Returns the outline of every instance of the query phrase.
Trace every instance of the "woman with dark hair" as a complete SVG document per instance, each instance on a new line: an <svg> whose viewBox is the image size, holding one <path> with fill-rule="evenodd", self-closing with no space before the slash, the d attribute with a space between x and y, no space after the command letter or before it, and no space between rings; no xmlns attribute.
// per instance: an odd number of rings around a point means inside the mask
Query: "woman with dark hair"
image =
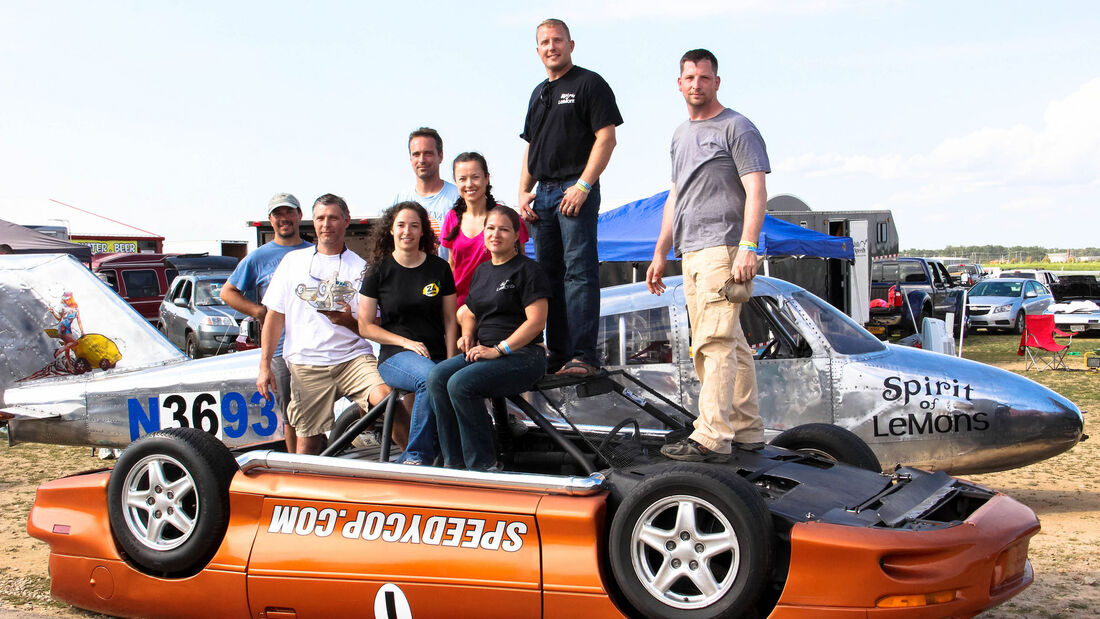
<svg viewBox="0 0 1100 619"><path fill-rule="evenodd" d="M443 259L433 254L435 240L427 211L417 202L402 202L386 210L370 238L367 272L360 291L359 304L359 331L363 336L381 344L378 371L387 385L414 393L408 444L399 461L406 464L431 464L435 457L435 421L430 398L426 389L427 376L436 363L456 354L457 329L455 287L450 267ZM380 307L380 321L374 322Z"/></svg>
<svg viewBox="0 0 1100 619"><path fill-rule="evenodd" d="M428 387L435 411L440 445L446 467L476 470L498 470L491 421L485 405L485 398L508 396L525 390L546 373L546 350L542 344L550 289L549 281L539 265L519 252L519 229L521 225L517 212L505 206L495 206L487 214L484 231L485 245L490 254L490 261L482 264L475 270L460 320L462 333L457 346L463 353L436 365L429 374Z"/></svg>
<svg viewBox="0 0 1100 619"><path fill-rule="evenodd" d="M464 152L456 157L453 164L453 174L460 195L454 206L447 214L442 225L441 244L451 250L448 260L455 275L458 306L463 305L474 272L478 265L488 260L490 255L485 244L483 233L486 213L498 204L491 194L490 176L485 158L478 152ZM529 239L526 227L522 222L517 230L522 253L522 246Z"/></svg>

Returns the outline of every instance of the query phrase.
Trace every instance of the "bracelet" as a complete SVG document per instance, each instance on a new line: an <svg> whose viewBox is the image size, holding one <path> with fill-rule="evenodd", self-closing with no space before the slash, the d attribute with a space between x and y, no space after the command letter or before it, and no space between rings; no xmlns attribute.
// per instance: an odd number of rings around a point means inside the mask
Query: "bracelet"
<svg viewBox="0 0 1100 619"><path fill-rule="evenodd" d="M759 247L756 243L748 241L740 241L738 247L741 248L745 248L750 249L755 251Z"/></svg>
<svg viewBox="0 0 1100 619"><path fill-rule="evenodd" d="M591 185L579 178L574 186L576 187L585 193L589 193L591 190Z"/></svg>
<svg viewBox="0 0 1100 619"><path fill-rule="evenodd" d="M502 348L501 347L499 343L493 347L502 355L502 356L506 354Z"/></svg>
<svg viewBox="0 0 1100 619"><path fill-rule="evenodd" d="M505 355L509 355L512 353L511 349L506 340L503 340L497 344L498 347L503 347L503 352Z"/></svg>

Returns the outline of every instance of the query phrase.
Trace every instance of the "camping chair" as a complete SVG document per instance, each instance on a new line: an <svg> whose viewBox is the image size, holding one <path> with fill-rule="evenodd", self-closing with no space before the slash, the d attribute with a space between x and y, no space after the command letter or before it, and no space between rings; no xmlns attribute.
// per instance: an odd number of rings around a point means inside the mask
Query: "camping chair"
<svg viewBox="0 0 1100 619"><path fill-rule="evenodd" d="M1054 315L1048 314L1025 315L1025 321L1018 350L1018 355L1026 357L1026 363L1025 370L1036 368L1041 364L1047 369L1055 369L1066 370L1064 358L1072 342L1072 334L1062 332L1055 327ZM1055 337L1068 337L1070 341L1063 345L1055 341Z"/></svg>

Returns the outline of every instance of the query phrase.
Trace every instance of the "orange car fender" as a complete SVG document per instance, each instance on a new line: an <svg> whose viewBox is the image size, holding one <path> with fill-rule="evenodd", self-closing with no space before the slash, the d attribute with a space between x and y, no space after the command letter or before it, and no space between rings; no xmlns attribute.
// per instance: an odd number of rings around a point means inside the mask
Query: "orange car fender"
<svg viewBox="0 0 1100 619"><path fill-rule="evenodd" d="M544 617L620 618L624 616L611 601L605 583L600 560L607 550L606 493L588 497L544 496L539 503L536 515L543 555L543 587Z"/></svg>

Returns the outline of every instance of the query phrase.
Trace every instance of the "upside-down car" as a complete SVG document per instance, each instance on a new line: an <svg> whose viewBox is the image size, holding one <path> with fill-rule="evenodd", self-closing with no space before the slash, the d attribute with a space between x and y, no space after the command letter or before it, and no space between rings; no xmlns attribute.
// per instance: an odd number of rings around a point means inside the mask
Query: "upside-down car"
<svg viewBox="0 0 1100 619"><path fill-rule="evenodd" d="M727 463L683 463L664 459L632 418L601 436L551 425L519 397L512 400L535 424L508 422L502 401L493 406L506 471L487 473L388 463L388 445L344 449L349 441L383 412L380 406L334 440L324 456L302 456L261 449L233 453L213 436L193 428L172 428L143 437L125 450L113 470L78 474L40 486L27 529L52 547L49 562L52 596L79 607L119 616L268 618L358 616L394 617L970 617L1013 596L1032 583L1027 543L1040 528L1033 511L1006 496L944 474L903 468L884 475L866 445L848 431L828 425L815 430L836 433L863 468L771 445L758 452L736 451ZM577 391L614 389L646 408L646 399L618 384L622 377L605 376Z"/></svg>

